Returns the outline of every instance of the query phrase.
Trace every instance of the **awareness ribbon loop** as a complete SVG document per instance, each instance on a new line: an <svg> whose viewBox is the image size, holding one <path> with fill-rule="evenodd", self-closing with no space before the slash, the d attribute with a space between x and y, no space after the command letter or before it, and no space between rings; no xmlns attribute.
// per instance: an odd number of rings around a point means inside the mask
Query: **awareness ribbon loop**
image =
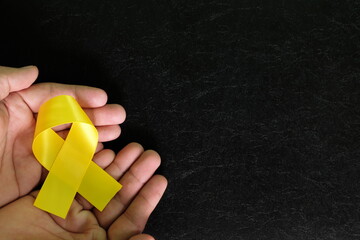
<svg viewBox="0 0 360 240"><path fill-rule="evenodd" d="M89 118L74 98L67 95L62 95L53 98L43 104L39 109L32 148L35 156L42 166L50 171L34 203L35 206L65 219L77 191L101 212L107 204L122 187L118 182L92 161L98 141L98 132ZM71 128L65 140L58 135L52 128L64 124L72 124Z"/></svg>

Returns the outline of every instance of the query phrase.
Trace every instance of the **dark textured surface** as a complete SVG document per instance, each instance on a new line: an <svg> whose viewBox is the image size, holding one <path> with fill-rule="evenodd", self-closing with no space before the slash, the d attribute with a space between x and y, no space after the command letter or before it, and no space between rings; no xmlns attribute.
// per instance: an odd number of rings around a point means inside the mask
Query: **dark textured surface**
<svg viewBox="0 0 360 240"><path fill-rule="evenodd" d="M129 141L138 141L146 147L155 149L162 155L163 163L159 172L169 178L169 187L164 198L150 220L146 230L159 239L345 239L360 239L360 95L360 5L359 1L269 1L126 1L122 0L102 1L0 1L0 64L15 66L38 64L41 73L39 81L50 81L98 86L108 91L111 102L121 103L127 110L128 116L121 139L108 145L117 151Z"/></svg>

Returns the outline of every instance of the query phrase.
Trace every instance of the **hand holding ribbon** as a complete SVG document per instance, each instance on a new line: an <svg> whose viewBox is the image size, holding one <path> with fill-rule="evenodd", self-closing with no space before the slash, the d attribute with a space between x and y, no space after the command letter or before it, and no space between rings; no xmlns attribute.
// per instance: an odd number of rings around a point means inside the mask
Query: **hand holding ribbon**
<svg viewBox="0 0 360 240"><path fill-rule="evenodd" d="M160 163L160 156L155 152L150 150L146 151L138 144L132 143L126 146L117 155L108 149L103 149L102 142L114 140L120 135L119 125L125 120L125 111L120 105L114 104L106 105L107 99L106 93L100 89L85 86L67 85L52 83L43 83L32 85L36 78L38 71L36 67L17 68L0 67L0 203L0 234L2 238L9 239L17 238L22 239L95 239L148 240L153 239L150 235L139 234L145 226L148 219L166 188L166 178L158 175L152 176ZM65 220L33 206L39 191L32 191L41 180L42 167L34 157L31 147L34 137L34 132L40 106L49 99L62 94L73 96L84 110L96 127L99 135L99 141L93 160L95 164L90 162L88 167L98 164L105 172L124 185L122 190L115 195L102 212L94 208L81 197L77 197L72 204ZM63 138L55 136L64 146L68 138L64 141L67 131L63 125L53 129ZM55 161L49 164L50 171L54 167ZM78 191L85 180L85 174ZM80 140L89 141L85 137Z"/></svg>

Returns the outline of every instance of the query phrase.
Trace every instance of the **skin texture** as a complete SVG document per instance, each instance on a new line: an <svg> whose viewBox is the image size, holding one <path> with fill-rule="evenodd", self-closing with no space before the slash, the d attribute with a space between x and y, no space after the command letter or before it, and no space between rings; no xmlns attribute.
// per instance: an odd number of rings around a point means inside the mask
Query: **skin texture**
<svg viewBox="0 0 360 240"><path fill-rule="evenodd" d="M0 235L8 239L89 239L146 240L155 238L145 234L141 234L150 215L160 200L167 186L167 180L162 176L158 175L152 176L161 163L160 157L156 152L151 150L145 151L141 145L136 143L131 143L125 147L117 154L108 149L103 149L102 142L114 140L120 135L120 125L125 119L126 113L122 106L114 104L106 105L107 95L103 90L84 86L66 85L51 83L45 83L32 85L38 75L38 69L33 66L18 69L5 67L0 67L0 229ZM122 190L117 193L101 213L97 210L81 196L77 195L65 220L43 211L32 205L38 192L32 190L45 179L46 173L33 155L31 148L36 120L36 115L42 103L51 98L61 94L65 94L73 96L85 110L99 131L99 144L93 160L97 164L123 185ZM62 137L67 136L69 125L63 125L54 129Z"/></svg>

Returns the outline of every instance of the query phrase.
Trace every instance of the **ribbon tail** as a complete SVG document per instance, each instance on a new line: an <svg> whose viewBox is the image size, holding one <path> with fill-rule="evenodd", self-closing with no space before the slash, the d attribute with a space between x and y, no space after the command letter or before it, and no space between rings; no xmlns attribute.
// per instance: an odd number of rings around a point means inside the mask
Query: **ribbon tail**
<svg viewBox="0 0 360 240"><path fill-rule="evenodd" d="M100 211L104 209L108 203L122 187L117 181L108 174L101 168L93 162L91 162L83 179L79 188L78 192L85 198Z"/></svg>

